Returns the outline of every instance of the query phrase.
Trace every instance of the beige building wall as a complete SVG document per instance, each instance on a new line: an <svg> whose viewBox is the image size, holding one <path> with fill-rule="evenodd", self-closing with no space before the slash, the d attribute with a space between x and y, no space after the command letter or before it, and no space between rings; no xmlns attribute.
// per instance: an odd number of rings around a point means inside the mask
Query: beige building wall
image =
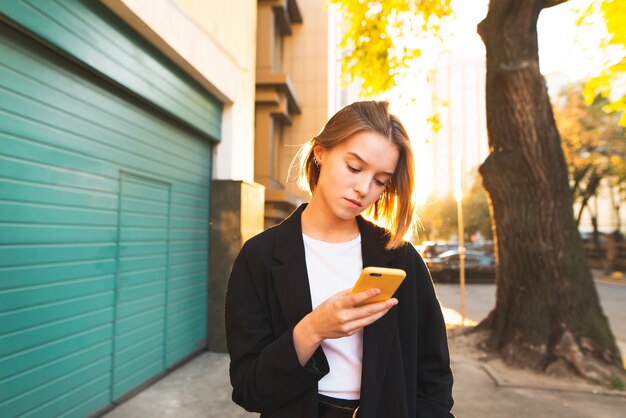
<svg viewBox="0 0 626 418"><path fill-rule="evenodd" d="M175 2L182 11L212 39L219 45L225 54L229 55L244 68L253 69L255 65L256 25L256 1L250 0L230 0L226 3L222 0L175 0Z"/></svg>
<svg viewBox="0 0 626 418"><path fill-rule="evenodd" d="M294 27L292 36L285 38L284 45L284 59L283 64L285 72L290 74L293 84L298 96L302 113L293 117L292 125L284 128L283 139L284 143L280 151L280 178L286 181L290 164L297 150L299 145L309 140L319 132L328 118L329 76L329 35L328 13L324 5L324 1L318 0L297 0L302 16L303 24ZM299 189L295 181L295 172L292 171L290 180L285 186L288 194L292 196L295 204L308 200L308 194Z"/></svg>

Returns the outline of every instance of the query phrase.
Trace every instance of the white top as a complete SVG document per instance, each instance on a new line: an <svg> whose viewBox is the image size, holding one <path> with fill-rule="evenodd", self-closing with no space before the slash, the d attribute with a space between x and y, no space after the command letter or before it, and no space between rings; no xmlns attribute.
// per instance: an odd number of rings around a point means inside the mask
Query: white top
<svg viewBox="0 0 626 418"><path fill-rule="evenodd" d="M313 309L332 296L339 292L353 287L362 269L361 239L360 235L350 242L332 243L316 240L303 234L306 262ZM363 334L362 330L351 336L335 339L324 340L321 345L329 363L330 372L318 382L318 393L331 397L345 399L360 399Z"/></svg>

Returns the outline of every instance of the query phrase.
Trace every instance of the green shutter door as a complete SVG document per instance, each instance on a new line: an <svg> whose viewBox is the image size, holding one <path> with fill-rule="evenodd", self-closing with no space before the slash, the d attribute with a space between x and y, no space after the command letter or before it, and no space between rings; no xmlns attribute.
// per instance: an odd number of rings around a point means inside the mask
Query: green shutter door
<svg viewBox="0 0 626 418"><path fill-rule="evenodd" d="M206 290L211 146L208 139L94 74L0 22L0 245L0 417L84 416L94 412L203 346L206 332Z"/></svg>
<svg viewBox="0 0 626 418"><path fill-rule="evenodd" d="M136 176L128 173L122 173L120 191L118 265L116 288L116 313L113 368L113 398L116 398L153 376L165 368L165 327L168 268L168 237L170 214L171 184L161 182Z"/></svg>

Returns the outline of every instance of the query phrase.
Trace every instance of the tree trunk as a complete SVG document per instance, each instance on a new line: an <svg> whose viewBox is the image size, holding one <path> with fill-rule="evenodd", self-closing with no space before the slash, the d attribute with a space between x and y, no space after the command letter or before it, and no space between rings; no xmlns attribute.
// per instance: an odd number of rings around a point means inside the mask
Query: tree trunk
<svg viewBox="0 0 626 418"><path fill-rule="evenodd" d="M490 154L480 169L485 187L489 193L497 261L497 299L495 308L485 323L491 330L489 344L502 353L505 360L543 370L555 362L566 363L580 374L589 377L605 377L606 365L613 370L622 370L620 354L601 308L590 271L586 264L583 246L575 224L567 169L544 80L539 69L536 23L542 8L561 2L541 0L490 0L488 15L478 28L487 50L487 119Z"/></svg>
<svg viewBox="0 0 626 418"><path fill-rule="evenodd" d="M591 206L588 206L588 211L592 225L592 241L596 247L600 247L598 224L597 215L597 211L594 211ZM597 196L596 196L595 200L596 204L596 208L597 206Z"/></svg>

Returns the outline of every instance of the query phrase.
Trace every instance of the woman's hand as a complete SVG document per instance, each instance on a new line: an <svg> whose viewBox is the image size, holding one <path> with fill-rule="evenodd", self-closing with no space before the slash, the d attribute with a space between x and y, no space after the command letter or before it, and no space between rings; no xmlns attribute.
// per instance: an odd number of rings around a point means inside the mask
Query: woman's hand
<svg viewBox="0 0 626 418"><path fill-rule="evenodd" d="M329 298L301 320L295 327L293 332L294 344L300 362L303 366L310 358L323 340L350 336L379 319L399 302L394 297L386 301L357 306L368 299L381 293L380 289L371 289L353 294L347 289Z"/></svg>

